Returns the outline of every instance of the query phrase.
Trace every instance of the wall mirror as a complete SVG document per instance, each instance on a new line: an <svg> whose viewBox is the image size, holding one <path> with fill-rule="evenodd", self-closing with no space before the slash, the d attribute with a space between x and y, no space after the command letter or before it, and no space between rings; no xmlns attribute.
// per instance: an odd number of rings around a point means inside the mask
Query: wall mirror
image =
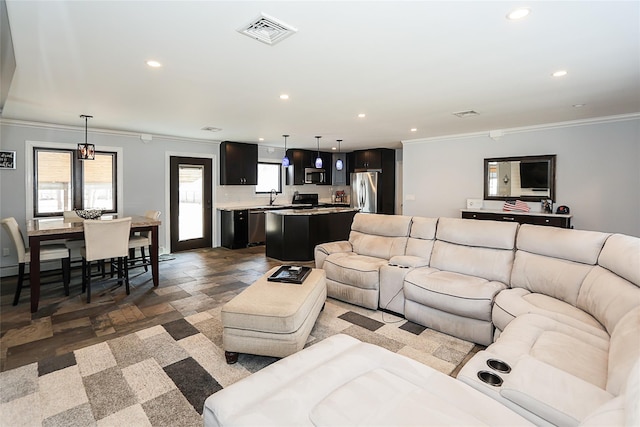
<svg viewBox="0 0 640 427"><path fill-rule="evenodd" d="M545 199L555 200L555 163L556 155L541 155L533 156L494 158L484 159L484 200L508 200L517 198L524 201L539 201Z"/></svg>

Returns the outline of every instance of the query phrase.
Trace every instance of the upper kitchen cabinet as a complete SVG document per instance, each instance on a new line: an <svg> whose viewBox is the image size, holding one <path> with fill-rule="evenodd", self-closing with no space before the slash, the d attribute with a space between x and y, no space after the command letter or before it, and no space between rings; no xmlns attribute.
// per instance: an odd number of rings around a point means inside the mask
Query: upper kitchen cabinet
<svg viewBox="0 0 640 427"><path fill-rule="evenodd" d="M254 144L225 141L220 144L220 185L257 185L258 146Z"/></svg>
<svg viewBox="0 0 640 427"><path fill-rule="evenodd" d="M314 155L315 153L308 150L294 149L289 149L286 151L286 155L290 160L290 165L287 169L286 180L286 185L303 185L305 180L304 168L309 167L313 167Z"/></svg>
<svg viewBox="0 0 640 427"><path fill-rule="evenodd" d="M354 172L354 171L373 170L383 170L384 173L385 166L395 165L395 152L393 149L379 148L378 149L358 150L350 153L350 158L349 171Z"/></svg>
<svg viewBox="0 0 640 427"><path fill-rule="evenodd" d="M382 169L382 156L381 149L372 149L368 150L358 150L353 152L354 168L357 169Z"/></svg>

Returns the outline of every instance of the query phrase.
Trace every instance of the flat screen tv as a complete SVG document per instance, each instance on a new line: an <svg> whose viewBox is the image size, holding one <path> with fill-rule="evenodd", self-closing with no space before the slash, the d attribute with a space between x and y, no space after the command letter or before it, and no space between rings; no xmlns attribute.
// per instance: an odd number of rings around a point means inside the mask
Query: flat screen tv
<svg viewBox="0 0 640 427"><path fill-rule="evenodd" d="M542 161L540 162L520 162L520 172L521 188L543 189L549 189L549 161Z"/></svg>

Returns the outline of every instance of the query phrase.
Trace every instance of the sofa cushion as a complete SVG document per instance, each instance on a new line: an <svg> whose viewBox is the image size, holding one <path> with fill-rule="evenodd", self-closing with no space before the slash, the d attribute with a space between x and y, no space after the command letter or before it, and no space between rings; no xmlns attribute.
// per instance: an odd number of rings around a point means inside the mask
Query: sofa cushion
<svg viewBox="0 0 640 427"><path fill-rule="evenodd" d="M476 247L450 243L443 241L436 241L433 250L431 257L430 266L438 269L481 278L488 280L493 280L508 284L510 279L514 256L514 252L510 250L504 250L482 247Z"/></svg>
<svg viewBox="0 0 640 427"><path fill-rule="evenodd" d="M523 224L519 229L516 242L517 249L554 258L564 259L585 264L595 265L605 242L610 234L592 231L565 229L556 227L538 226Z"/></svg>
<svg viewBox="0 0 640 427"><path fill-rule="evenodd" d="M511 276L511 287L517 287L526 289L532 292L546 295L576 306L581 285L593 266L564 259L556 258L527 252L519 249L516 253Z"/></svg>
<svg viewBox="0 0 640 427"><path fill-rule="evenodd" d="M541 333L531 349L530 355L539 360L593 384L605 390L607 379L607 362L608 354L607 350L593 346L575 337L556 331L546 331Z"/></svg>
<svg viewBox="0 0 640 427"><path fill-rule="evenodd" d="M312 409L309 418L315 426L350 426L361 425L414 426L428 420L428 425L463 425L467 426L486 425L481 412L476 415L470 408L469 402L451 401L450 396L459 391L447 386L450 381L439 382L439 388L432 379L428 385L410 381L385 369L379 368L370 371L346 383L327 396ZM502 424L507 426L507 419Z"/></svg>
<svg viewBox="0 0 640 427"><path fill-rule="evenodd" d="M488 351L507 360L517 360L521 357L534 355L542 357L544 361L558 369L566 370L569 365L572 374L601 388L607 382L609 341L607 334L600 337L581 329L570 326L563 322L536 314L525 314L518 317L510 323L500 335L499 339L488 347ZM566 347L560 344L564 339L568 342L574 343L574 347ZM553 350L554 342L558 343L557 349ZM574 353L580 352L584 355L577 357Z"/></svg>
<svg viewBox="0 0 640 427"><path fill-rule="evenodd" d="M611 335L608 365L608 379L606 387L609 392L615 395L619 395L629 377L634 364L640 359L640 307L637 307L622 318Z"/></svg>
<svg viewBox="0 0 640 427"><path fill-rule="evenodd" d="M444 241L460 245L471 246L476 246L507 250L514 250L516 232L519 224L515 223L492 221L480 221L468 219L454 218L446 218L442 217L438 221L436 236L437 240Z"/></svg>
<svg viewBox="0 0 640 427"><path fill-rule="evenodd" d="M352 285L352 286L365 289L379 289L379 269L382 265L386 265L388 260L369 256L359 255L352 252L350 253L335 253L328 256L325 260L323 267L327 275L327 278L340 283Z"/></svg>
<svg viewBox="0 0 640 427"><path fill-rule="evenodd" d="M404 255L410 228L412 218L408 216L394 215L368 214L359 213L354 216L349 239L355 253L380 258L388 259L396 255Z"/></svg>
<svg viewBox="0 0 640 427"><path fill-rule="evenodd" d="M640 286L640 256L637 255L640 253L640 238L618 234L614 234L608 238L601 252L597 263L629 281L637 286Z"/></svg>
<svg viewBox="0 0 640 427"><path fill-rule="evenodd" d="M604 268L599 266L594 266L584 280L579 292L577 302L578 307L591 314L605 327L609 334L612 333L620 319L634 308L640 306L640 289L634 284Z"/></svg>
<svg viewBox="0 0 640 427"><path fill-rule="evenodd" d="M532 357L522 357L505 380L500 391L501 396L538 415L554 425L569 426L576 426L594 410L614 398L611 394L600 388Z"/></svg>
<svg viewBox="0 0 640 427"><path fill-rule="evenodd" d="M424 258L428 261L430 258L435 238L436 230L436 226L438 222L438 218L413 217L408 241L405 253L411 256L416 256Z"/></svg>
<svg viewBox="0 0 640 427"><path fill-rule="evenodd" d="M596 319L588 313L561 300L539 293L533 293L523 288L511 288L500 292L496 297L493 308L492 316L493 322L499 330L504 330L513 319L527 313L534 313L542 315L583 330L603 338L608 338L608 333Z"/></svg>
<svg viewBox="0 0 640 427"><path fill-rule="evenodd" d="M495 295L507 287L502 283L488 280L478 277L465 275L447 271L441 271L427 267L413 270L405 277L404 288L405 298L425 306L432 307L445 312L475 319L491 320L491 309Z"/></svg>

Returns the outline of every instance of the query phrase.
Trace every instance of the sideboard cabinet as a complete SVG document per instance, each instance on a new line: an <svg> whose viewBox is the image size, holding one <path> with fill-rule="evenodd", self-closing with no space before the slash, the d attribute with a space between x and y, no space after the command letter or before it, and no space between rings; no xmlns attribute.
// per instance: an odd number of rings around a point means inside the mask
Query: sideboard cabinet
<svg viewBox="0 0 640 427"><path fill-rule="evenodd" d="M482 220L489 220L500 221L517 222L521 224L527 224L559 227L564 228L571 228L571 221L572 215L538 213L507 211L475 210L462 209L461 214L462 218Z"/></svg>

